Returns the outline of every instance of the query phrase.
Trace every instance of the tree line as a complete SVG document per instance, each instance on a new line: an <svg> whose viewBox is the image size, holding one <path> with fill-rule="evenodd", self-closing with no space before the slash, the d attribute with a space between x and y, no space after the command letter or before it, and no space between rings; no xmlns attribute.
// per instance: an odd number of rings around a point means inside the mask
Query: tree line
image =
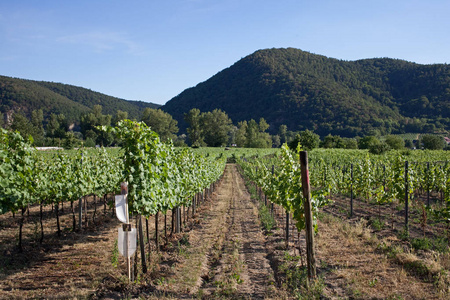
<svg viewBox="0 0 450 300"><path fill-rule="evenodd" d="M241 121L235 124L224 110L218 109L202 113L198 108L194 108L184 115L184 119L188 125L187 134L179 134L178 122L172 118L170 114L159 109L145 108L139 121L143 122L159 135L163 142L172 141L175 146L207 147L221 147L230 146L250 148L265 148L278 147L287 142L290 147L295 149L299 143L306 149L318 148L369 149L371 153L380 154L392 149L416 148L435 149L444 149L448 147L442 136L430 134L421 135L420 139L416 140L404 139L397 135L388 135L384 137L373 135L351 138L328 134L322 138L314 132L309 130L299 131L290 131L285 123L275 129L276 134L269 134L269 125L263 117L258 120ZM120 144L112 134L101 130L99 126L114 126L120 121L128 118L128 112L119 110L114 115L103 114L101 105L95 105L91 111L82 115L78 124L70 123L63 114L51 114L49 118L45 120L41 109L32 111L30 119L20 112L12 114L12 122L6 123L0 117L0 126L9 129L17 131L24 137L32 137L34 146L55 146L70 148L81 146L92 147L96 145L107 146L112 146Z"/></svg>

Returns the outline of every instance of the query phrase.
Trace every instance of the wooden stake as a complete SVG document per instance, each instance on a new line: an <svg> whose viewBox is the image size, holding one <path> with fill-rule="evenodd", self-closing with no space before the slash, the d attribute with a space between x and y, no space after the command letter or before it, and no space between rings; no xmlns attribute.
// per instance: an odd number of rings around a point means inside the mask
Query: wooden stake
<svg viewBox="0 0 450 300"><path fill-rule="evenodd" d="M138 216L139 224L139 242L141 254L141 258L142 270L144 274L147 273L147 267L146 262L144 238L143 232L142 217L141 215Z"/></svg>
<svg viewBox="0 0 450 300"><path fill-rule="evenodd" d="M304 199L305 220L306 226L306 241L307 259L308 277L311 281L311 279L315 279L316 275L315 257L314 248L314 241L313 222L311 204L310 184L309 177L308 160L306 151L300 151L300 158L302 183L302 187Z"/></svg>
<svg viewBox="0 0 450 300"><path fill-rule="evenodd" d="M159 230L158 226L159 222L159 211L158 211L155 216L155 241L156 251L159 252Z"/></svg>
<svg viewBox="0 0 450 300"><path fill-rule="evenodd" d="M83 197L80 197L79 200L78 209L79 209L78 213L79 221L79 230L81 233L82 229L82 214L83 210L82 206L83 202Z"/></svg>
<svg viewBox="0 0 450 300"><path fill-rule="evenodd" d="M409 233L409 226L408 222L409 216L409 200L408 189L409 191L408 182L408 161L405 161L405 230L408 235Z"/></svg>
<svg viewBox="0 0 450 300"><path fill-rule="evenodd" d="M286 245L286 249L288 249L289 245L289 222L290 216L288 211L286 209L286 226L285 233Z"/></svg>

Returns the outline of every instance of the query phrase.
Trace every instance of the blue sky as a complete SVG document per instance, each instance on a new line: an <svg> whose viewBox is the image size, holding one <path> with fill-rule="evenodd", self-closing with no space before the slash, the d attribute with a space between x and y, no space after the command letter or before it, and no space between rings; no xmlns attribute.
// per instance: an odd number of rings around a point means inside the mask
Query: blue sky
<svg viewBox="0 0 450 300"><path fill-rule="evenodd" d="M285 0L76 0L0 0L0 75L29 79L51 81L72 84L110 95L130 100L140 100L163 104L187 88L194 86L233 64L240 59L260 49L293 47L314 53L345 60L380 57L398 58L422 64L441 63L450 63L450 0L427 0L423 1L407 0Z"/></svg>

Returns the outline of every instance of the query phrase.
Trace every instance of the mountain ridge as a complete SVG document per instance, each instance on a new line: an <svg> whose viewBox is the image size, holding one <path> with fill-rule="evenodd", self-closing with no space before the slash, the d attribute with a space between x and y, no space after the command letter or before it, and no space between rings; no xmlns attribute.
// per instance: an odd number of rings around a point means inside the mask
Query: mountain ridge
<svg viewBox="0 0 450 300"><path fill-rule="evenodd" d="M329 133L350 136L369 134L375 131L382 133L398 133L418 131L449 130L450 121L450 68L445 64L422 65L398 59L382 58L365 59L354 61L345 61L314 54L293 48L261 49L241 59L234 64L194 87L187 89L167 102L162 108L177 120L182 130L187 126L183 121L183 114L193 108L208 111L218 108L224 110L235 123L244 120L264 118L271 126L270 131L274 134L281 124L287 125L290 130L312 129L323 136Z"/></svg>
<svg viewBox="0 0 450 300"><path fill-rule="evenodd" d="M127 100L107 95L85 88L67 84L43 81L38 81L4 76L0 75L0 112L8 116L15 112L21 112L29 116L33 110L42 109L46 119L51 113L62 114L71 122L78 122L82 114L90 112L94 105L102 105L102 113L113 115L119 110L127 111L130 119L139 119L144 108L148 107L153 108L159 108L160 105L148 102L132 100Z"/></svg>

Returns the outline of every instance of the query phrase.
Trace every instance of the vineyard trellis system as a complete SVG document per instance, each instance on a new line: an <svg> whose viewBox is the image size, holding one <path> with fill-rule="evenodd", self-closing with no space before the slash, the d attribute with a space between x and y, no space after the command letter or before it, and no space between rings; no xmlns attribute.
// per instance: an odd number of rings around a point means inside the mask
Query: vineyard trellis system
<svg viewBox="0 0 450 300"><path fill-rule="evenodd" d="M447 227L447 236L450 232L450 163L446 154L436 153L437 159L432 160L434 154L426 151L420 152L416 156L409 157L397 152L384 156L371 156L367 153L360 151L312 151L310 160L311 182L313 193L313 200L314 212L317 213L317 208L322 207L330 203L332 198L348 197L345 209L349 209L346 215L351 218L357 216L354 211L354 204L359 203L376 204L380 212L382 206L389 205L397 209L398 213L391 212L391 223L395 221L394 216L401 213L404 219L401 235L408 237L411 221L417 222L417 218L421 219L419 223L423 230L432 217L435 223L445 222ZM298 199L299 195L298 172L299 167L291 152L287 148L283 148L280 156L272 156L250 159L246 158L238 160L246 176L252 180L261 190L264 194L266 206L268 200L284 207L287 216L292 213L298 230L304 229L304 219L301 213L301 203ZM289 219L286 218L286 228L289 228ZM289 237L287 231L286 236L286 244ZM438 201L432 201L432 195ZM413 217L410 210L414 208ZM447 240L450 244L450 235Z"/></svg>
<svg viewBox="0 0 450 300"><path fill-rule="evenodd" d="M105 212L108 196L120 192L120 182L127 181L129 185L130 215L135 216L142 216L147 219L154 215L165 214L170 210L177 216L177 231L181 226L181 207L191 209L192 215L206 196L211 193L223 172L226 160L225 156L213 157L205 157L186 149L177 149L171 144L162 143L154 132L144 124L125 120L115 128L101 128L112 132L122 139L122 146L119 155L113 155L102 148L91 151L82 149L71 155L61 151L51 155L39 155L30 145L30 141L24 140L19 133L1 129L0 140L0 214L10 211L14 214L19 211L21 215L19 222L18 251L22 251L22 229L26 216L27 208L31 205L40 205L41 244L44 238L42 221L44 205L52 205L55 211L57 234L61 234L59 217L65 201L69 201L72 213L73 230L82 230L82 215L84 211L84 225L87 230L89 219L87 215L88 196L94 198L94 210L92 219L95 224L97 209L97 198L103 198ZM78 228L76 222L75 201L78 201ZM155 240L158 244L158 235Z"/></svg>

